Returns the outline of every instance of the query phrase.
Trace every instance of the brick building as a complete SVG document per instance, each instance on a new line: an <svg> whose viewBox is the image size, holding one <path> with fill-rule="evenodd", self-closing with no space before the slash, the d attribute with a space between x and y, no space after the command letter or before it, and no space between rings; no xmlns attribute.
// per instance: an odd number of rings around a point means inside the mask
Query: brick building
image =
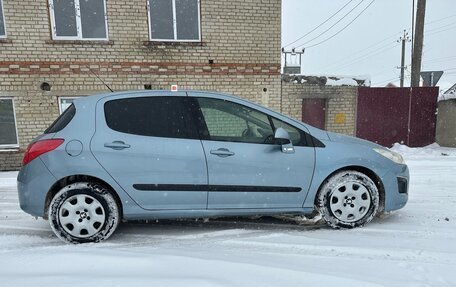
<svg viewBox="0 0 456 287"><path fill-rule="evenodd" d="M108 91L106 86L94 75L98 75L114 90L153 89L169 89L172 84L177 84L180 89L192 89L221 91L235 94L277 110L281 110L280 42L281 24L281 0L275 0L99 0L25 0L21 1L0 0L0 170L10 170L19 168L23 152L30 140L43 131L74 98Z"/></svg>
<svg viewBox="0 0 456 287"><path fill-rule="evenodd" d="M281 106L280 108L283 113L322 129L354 136L356 133L357 109L358 87L370 86L370 80L363 78L341 77L314 76L294 75L282 75L281 100Z"/></svg>

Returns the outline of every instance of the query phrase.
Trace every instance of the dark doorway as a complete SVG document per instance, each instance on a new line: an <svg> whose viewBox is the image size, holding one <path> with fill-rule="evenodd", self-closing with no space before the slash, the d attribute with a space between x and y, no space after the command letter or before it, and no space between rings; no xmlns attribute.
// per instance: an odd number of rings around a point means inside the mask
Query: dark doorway
<svg viewBox="0 0 456 287"><path fill-rule="evenodd" d="M302 105L302 121L313 126L321 129L325 129L326 107L326 99L304 99Z"/></svg>

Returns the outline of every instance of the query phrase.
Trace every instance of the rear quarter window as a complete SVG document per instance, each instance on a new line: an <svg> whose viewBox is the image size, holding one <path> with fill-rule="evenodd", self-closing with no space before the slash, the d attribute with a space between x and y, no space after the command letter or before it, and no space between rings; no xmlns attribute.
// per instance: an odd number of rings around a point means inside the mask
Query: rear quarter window
<svg viewBox="0 0 456 287"><path fill-rule="evenodd" d="M51 124L44 132L45 134L54 133L58 132L65 128L75 115L76 111L74 104L72 104Z"/></svg>

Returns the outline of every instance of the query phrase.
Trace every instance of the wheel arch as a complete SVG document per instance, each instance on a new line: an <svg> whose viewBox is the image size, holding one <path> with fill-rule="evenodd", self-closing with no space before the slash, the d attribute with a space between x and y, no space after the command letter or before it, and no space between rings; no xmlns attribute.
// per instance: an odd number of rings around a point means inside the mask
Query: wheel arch
<svg viewBox="0 0 456 287"><path fill-rule="evenodd" d="M357 171L366 175L374 182L378 189L379 195L379 202L378 213L379 213L383 212L385 204L385 189L382 181L378 175L375 172L368 168L361 166L354 165L350 166L346 166L338 169L334 171L325 178L320 185L318 189L314 200L314 205L318 199L318 195L322 187L328 179L329 179L334 175L339 172L349 170Z"/></svg>
<svg viewBox="0 0 456 287"><path fill-rule="evenodd" d="M109 189L111 193L114 197L119 208L120 218L123 218L123 209L122 202L119 196L114 188L109 184L103 180L96 177L87 175L78 174L76 175L72 175L64 177L55 182L49 190L46 196L44 210L44 219L48 219L48 211L50 203L54 196L58 193L60 189L70 184L78 182L89 182L96 183L100 184Z"/></svg>

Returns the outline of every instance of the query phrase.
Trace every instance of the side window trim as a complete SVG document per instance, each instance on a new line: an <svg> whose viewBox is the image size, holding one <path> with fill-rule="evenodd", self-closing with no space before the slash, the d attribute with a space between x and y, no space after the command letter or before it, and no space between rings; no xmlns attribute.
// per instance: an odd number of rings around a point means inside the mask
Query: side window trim
<svg viewBox="0 0 456 287"><path fill-rule="evenodd" d="M200 108L200 106L197 100L197 98L193 97L188 97L189 100L192 106L191 109L191 116L193 124L197 132L198 136L200 140L210 140L208 136L204 136L206 135L204 134L209 135L208 129L202 112Z"/></svg>
<svg viewBox="0 0 456 287"><path fill-rule="evenodd" d="M276 131L276 129L273 122L272 117L273 116L268 115L268 120L274 132Z"/></svg>
<svg viewBox="0 0 456 287"><path fill-rule="evenodd" d="M182 102L181 104L181 108L183 108L183 115L189 119L183 122L186 128L186 139L199 140L200 140L200 136L199 133L193 114L195 109L195 105L194 100L186 96L181 96L183 97L178 97L180 98Z"/></svg>

